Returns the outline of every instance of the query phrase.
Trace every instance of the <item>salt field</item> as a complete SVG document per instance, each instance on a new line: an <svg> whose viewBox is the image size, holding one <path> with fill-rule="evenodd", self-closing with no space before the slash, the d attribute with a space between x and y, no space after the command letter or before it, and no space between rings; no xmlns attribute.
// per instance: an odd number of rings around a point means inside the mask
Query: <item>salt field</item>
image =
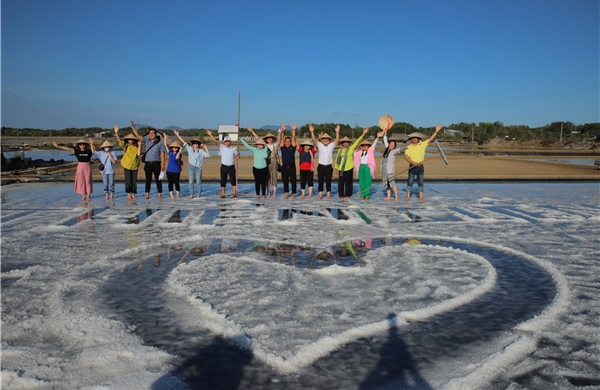
<svg viewBox="0 0 600 390"><path fill-rule="evenodd" d="M91 202L82 204L71 183L17 184L3 186L1 216L2 388L13 389L553 389L600 388L600 186L596 183L425 183L425 202L387 202L379 185L371 200L268 199L255 202L252 184L240 184L240 197L221 199L218 184L204 183L202 199L158 200L155 192L149 201L128 202L118 182L115 202L105 202L98 182Z"/></svg>

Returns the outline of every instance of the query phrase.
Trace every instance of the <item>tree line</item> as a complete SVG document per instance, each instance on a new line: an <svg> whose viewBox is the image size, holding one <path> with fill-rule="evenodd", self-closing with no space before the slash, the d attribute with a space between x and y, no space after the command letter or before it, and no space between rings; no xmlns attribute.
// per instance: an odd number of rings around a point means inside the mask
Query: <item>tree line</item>
<svg viewBox="0 0 600 390"><path fill-rule="evenodd" d="M464 138L483 144L495 138L515 139L523 141L538 140L544 143L553 143L561 140L565 141L573 138L586 139L597 137L600 132L600 122L576 125L571 122L553 122L547 125L533 128L523 125L505 125L500 121L488 122L471 123L463 122L447 125L444 129L460 131L462 135L455 133L444 133L443 138L448 139L462 140ZM114 133L112 128L105 129L99 127L77 128L67 128L60 130L47 130L28 128L14 128L2 126L0 130L0 136L14 137L85 137L104 132L110 135ZM390 134L419 132L429 135L434 131L434 127L416 127L409 123L403 122L396 122L388 132ZM362 127L345 124L340 124L340 136L356 137L362 133ZM335 127L339 124L331 123L314 124L316 135L324 131L334 137ZM206 129L202 128L185 129L191 134L198 137L204 137ZM306 137L311 136L307 124L298 128L298 137ZM381 129L377 126L370 126L368 135L374 135ZM240 128L240 137L252 136L245 128ZM145 127L138 130L142 135L151 128ZM130 127L123 127L121 132L127 133Z"/></svg>

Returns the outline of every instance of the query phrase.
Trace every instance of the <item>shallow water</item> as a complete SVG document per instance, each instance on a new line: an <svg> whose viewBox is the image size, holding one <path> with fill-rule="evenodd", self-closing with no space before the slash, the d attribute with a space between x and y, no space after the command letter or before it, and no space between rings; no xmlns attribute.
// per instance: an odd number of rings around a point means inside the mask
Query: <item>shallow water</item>
<svg viewBox="0 0 600 390"><path fill-rule="evenodd" d="M252 185L240 185L240 198L218 199L218 185L205 184L202 200L156 201L129 202L120 194L114 203L94 198L90 204L79 204L70 184L18 185L2 186L2 371L3 387L78 388L92 385L113 388L478 388L576 388L583 385L600 385L598 293L600 289L598 239L600 235L599 186L592 183L426 184L426 204L385 202L379 190L369 202L307 199L254 201Z"/></svg>

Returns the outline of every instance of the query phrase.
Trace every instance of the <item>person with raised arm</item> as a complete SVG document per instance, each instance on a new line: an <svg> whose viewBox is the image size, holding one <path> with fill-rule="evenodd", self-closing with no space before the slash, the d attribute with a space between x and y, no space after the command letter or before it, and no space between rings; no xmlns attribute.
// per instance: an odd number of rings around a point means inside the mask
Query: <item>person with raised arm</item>
<svg viewBox="0 0 600 390"><path fill-rule="evenodd" d="M323 196L323 190L326 189L327 193L327 199L331 200L331 185L333 173L333 168L332 164L333 160L333 152L339 141L339 137L340 125L337 125L335 129L336 135L335 141L331 143L332 137L325 133L321 133L318 141L314 134L314 126L311 124L309 128L313 142L316 146L319 154L317 171L318 175L318 190L319 192L318 199L321 200Z"/></svg>
<svg viewBox="0 0 600 390"><path fill-rule="evenodd" d="M239 154L236 148L232 146L231 137L226 135L222 144L212 135L212 130L206 130L206 134L212 139L219 148L221 156L220 178L221 194L221 198L225 198L227 178L229 176L232 188L232 195L235 199L237 196L237 190L236 177L235 160L239 158Z"/></svg>
<svg viewBox="0 0 600 390"><path fill-rule="evenodd" d="M408 137L410 143L405 152L405 159L410 165L408 176L405 202L410 201L412 186L416 177L419 191L419 201L424 203L424 169L423 162L425 158L425 152L426 148L435 138L444 125L439 124L436 128L435 132L427 139L423 140L427 136L417 132L409 134Z"/></svg>
<svg viewBox="0 0 600 390"><path fill-rule="evenodd" d="M266 199L267 187L269 173L268 168L269 151L266 147L266 143L263 139L258 139L253 146L249 145L242 137L241 141L245 147L251 151L254 157L253 162L253 173L255 184L256 199L259 200L261 193L264 200Z"/></svg>
<svg viewBox="0 0 600 390"><path fill-rule="evenodd" d="M124 153L121 159L121 165L124 171L125 192L126 192L128 200L135 200L137 192L137 181L138 171L140 164L141 148L139 144L139 138L133 134L129 134L121 139L118 134L119 128L116 124L114 130L118 145L123 149ZM135 129L134 124L130 120L131 128Z"/></svg>
<svg viewBox="0 0 600 390"><path fill-rule="evenodd" d="M92 150L101 162L101 169L103 181L105 197L106 200L114 200L115 180L115 173L114 166L117 162L117 155L111 150L114 146L111 142L106 141L100 146L101 150L96 151L93 144L91 144Z"/></svg>
<svg viewBox="0 0 600 390"><path fill-rule="evenodd" d="M381 163L382 181L387 192L387 197L383 200L391 200L391 193L393 189L396 202L399 202L398 189L395 183L395 158L398 153L405 150L397 147L397 141L393 139L387 139L387 129L384 128L383 141L385 149L382 155Z"/></svg>
<svg viewBox="0 0 600 390"><path fill-rule="evenodd" d="M308 197L312 198L313 194L314 168L314 156L317 151L317 149L309 138L300 144L298 148L299 156L300 185L301 191L301 198L305 199L306 193L305 187L308 185Z"/></svg>
<svg viewBox="0 0 600 390"><path fill-rule="evenodd" d="M146 199L150 199L150 193L152 181L152 176L154 176L158 194L158 198L162 200L162 182L160 179L160 173L165 170L165 156L168 152L165 145L161 140L156 129L150 129L147 135L143 137L139 135L132 123L132 128L133 132L140 141L144 143L145 147L143 162L144 162L145 184Z"/></svg>
<svg viewBox="0 0 600 390"><path fill-rule="evenodd" d="M356 176L359 180L360 194L360 198L364 200L370 199L372 179L374 178L376 166L375 159L375 151L378 140L385 132L381 131L377 133L377 137L373 143L368 140L361 141L359 145L360 149L354 152L354 171Z"/></svg>
<svg viewBox="0 0 600 390"><path fill-rule="evenodd" d="M354 160L353 154L355 149L362 140L369 130L368 128L364 128L363 133L353 142L350 138L346 137L338 141L341 145L337 152L334 166L336 173L339 177L338 188L338 194L340 199L346 199L351 197L353 193L353 182Z"/></svg>
<svg viewBox="0 0 600 390"><path fill-rule="evenodd" d="M169 145L168 136L165 132L164 137L164 144L168 146L168 159L166 171L166 177L167 175L169 195L171 199L180 198L180 176L183 161L181 159L182 148L177 141L170 144ZM173 190L175 190L175 195L173 194Z"/></svg>
<svg viewBox="0 0 600 390"><path fill-rule="evenodd" d="M94 153L90 146L92 140L90 137L88 141L81 139L76 142L73 148L71 148L64 146L59 146L56 142L52 142L54 147L63 150L68 151L74 154L78 161L77 170L76 169L74 188L75 193L80 194L82 202L86 200L91 200L91 194L93 190L92 173L90 163L92 157Z"/></svg>
<svg viewBox="0 0 600 390"><path fill-rule="evenodd" d="M296 133L297 125L294 123L291 128L291 136L280 137L280 146L282 158L281 171L282 180L283 184L284 198L288 200L290 188L290 182L291 184L291 190L292 198L296 199L297 185L297 181L295 159L295 155L297 146L296 139ZM284 129L285 132L285 125L282 125Z"/></svg>
<svg viewBox="0 0 600 390"><path fill-rule="evenodd" d="M182 143L188 154L188 177L190 190L190 199L193 199L195 193L194 188L196 183L198 186L198 198L201 198L202 186L202 166L204 158L209 158L210 154L206 144L204 144L197 138L193 138L188 142L181 137L178 130L174 130L174 133Z"/></svg>
<svg viewBox="0 0 600 390"><path fill-rule="evenodd" d="M282 134L286 124L282 124L278 132L278 136L276 136L270 132L261 138L266 142L266 147L269 151L268 166L269 175L268 180L268 190L267 198L270 198L272 192L274 198L276 198L278 173L280 166L278 157L279 145ZM251 127L246 128L252 133L255 138L259 139L260 138Z"/></svg>

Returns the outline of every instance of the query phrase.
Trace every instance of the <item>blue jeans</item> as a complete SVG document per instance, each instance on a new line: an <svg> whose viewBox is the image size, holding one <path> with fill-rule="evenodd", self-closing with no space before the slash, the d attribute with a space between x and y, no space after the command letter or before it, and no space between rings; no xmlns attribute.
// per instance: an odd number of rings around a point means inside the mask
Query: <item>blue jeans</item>
<svg viewBox="0 0 600 390"><path fill-rule="evenodd" d="M104 192L107 193L114 194L115 184L115 173L110 173L112 174L102 174L103 183L104 187Z"/></svg>
<svg viewBox="0 0 600 390"><path fill-rule="evenodd" d="M198 184L199 189L198 193L199 195L201 194L202 184L202 168L197 166L189 165L188 170L189 181L190 191L190 195L193 196L194 194L194 183Z"/></svg>
<svg viewBox="0 0 600 390"><path fill-rule="evenodd" d="M415 177L417 178L417 182L419 190L419 194L423 192L424 180L424 168L422 164L420 166L409 169L408 174L407 187L406 191L408 197L411 192Z"/></svg>

